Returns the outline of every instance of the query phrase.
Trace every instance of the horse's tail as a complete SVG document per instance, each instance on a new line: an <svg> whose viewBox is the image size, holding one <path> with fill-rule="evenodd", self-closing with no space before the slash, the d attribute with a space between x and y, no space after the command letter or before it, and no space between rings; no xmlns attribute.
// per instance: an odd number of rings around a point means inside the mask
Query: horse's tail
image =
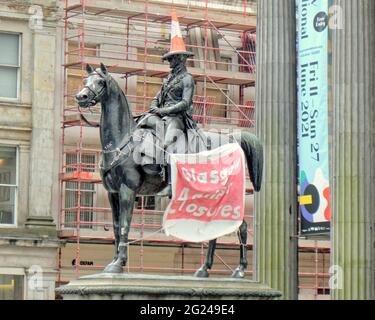
<svg viewBox="0 0 375 320"><path fill-rule="evenodd" d="M261 187L262 180L263 166L263 147L259 139L255 135L250 133L246 131L242 131L241 134L240 143L245 155L248 167L250 178L252 182L255 191L260 191Z"/></svg>

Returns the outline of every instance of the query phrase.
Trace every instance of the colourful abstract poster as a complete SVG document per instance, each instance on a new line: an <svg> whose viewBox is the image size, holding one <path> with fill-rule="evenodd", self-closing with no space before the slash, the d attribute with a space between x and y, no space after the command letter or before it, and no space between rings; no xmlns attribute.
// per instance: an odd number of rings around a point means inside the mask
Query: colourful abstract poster
<svg viewBox="0 0 375 320"><path fill-rule="evenodd" d="M328 0L299 0L298 9L298 130L299 184L300 195L299 200L301 217L301 231L302 235L320 234L330 232L330 215L329 155L328 138L328 10Z"/></svg>

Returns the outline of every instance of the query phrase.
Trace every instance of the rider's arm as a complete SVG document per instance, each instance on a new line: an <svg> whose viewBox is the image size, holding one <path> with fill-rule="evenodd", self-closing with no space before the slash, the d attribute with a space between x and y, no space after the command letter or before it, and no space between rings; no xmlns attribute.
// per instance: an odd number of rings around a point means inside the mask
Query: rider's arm
<svg viewBox="0 0 375 320"><path fill-rule="evenodd" d="M152 99L150 106L150 110L155 109L159 107L159 102L161 91L161 89L156 96Z"/></svg>
<svg viewBox="0 0 375 320"><path fill-rule="evenodd" d="M173 106L161 108L160 111L164 114L175 114L188 110L192 103L194 91L194 82L191 76L189 74L189 77L185 77L183 80L183 87L182 100L174 105Z"/></svg>

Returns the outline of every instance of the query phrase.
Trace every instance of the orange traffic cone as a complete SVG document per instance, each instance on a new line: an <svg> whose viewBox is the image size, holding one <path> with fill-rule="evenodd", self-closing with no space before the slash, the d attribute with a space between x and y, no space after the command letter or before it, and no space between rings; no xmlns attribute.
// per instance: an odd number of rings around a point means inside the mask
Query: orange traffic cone
<svg viewBox="0 0 375 320"><path fill-rule="evenodd" d="M172 18L171 27L171 42L170 51L164 55L163 55L162 59L164 60L171 56L178 54L183 54L188 56L192 56L195 55L191 52L186 50L186 47L184 41L182 37L181 31L179 23L175 9L172 9L171 14L171 20Z"/></svg>

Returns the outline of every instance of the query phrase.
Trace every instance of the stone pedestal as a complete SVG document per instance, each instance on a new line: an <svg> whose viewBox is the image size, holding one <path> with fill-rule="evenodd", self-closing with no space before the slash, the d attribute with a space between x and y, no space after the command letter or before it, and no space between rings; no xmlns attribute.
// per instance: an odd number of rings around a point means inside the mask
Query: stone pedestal
<svg viewBox="0 0 375 320"><path fill-rule="evenodd" d="M281 293L263 285L247 280L242 279L220 278L202 279L189 276L167 276L140 274L98 274L82 277L56 289L56 293L62 295L63 299L70 300L173 300L180 299L187 300L191 299L198 300L209 300L213 299L218 300L224 299L235 300L262 300L277 299L281 297Z"/></svg>

